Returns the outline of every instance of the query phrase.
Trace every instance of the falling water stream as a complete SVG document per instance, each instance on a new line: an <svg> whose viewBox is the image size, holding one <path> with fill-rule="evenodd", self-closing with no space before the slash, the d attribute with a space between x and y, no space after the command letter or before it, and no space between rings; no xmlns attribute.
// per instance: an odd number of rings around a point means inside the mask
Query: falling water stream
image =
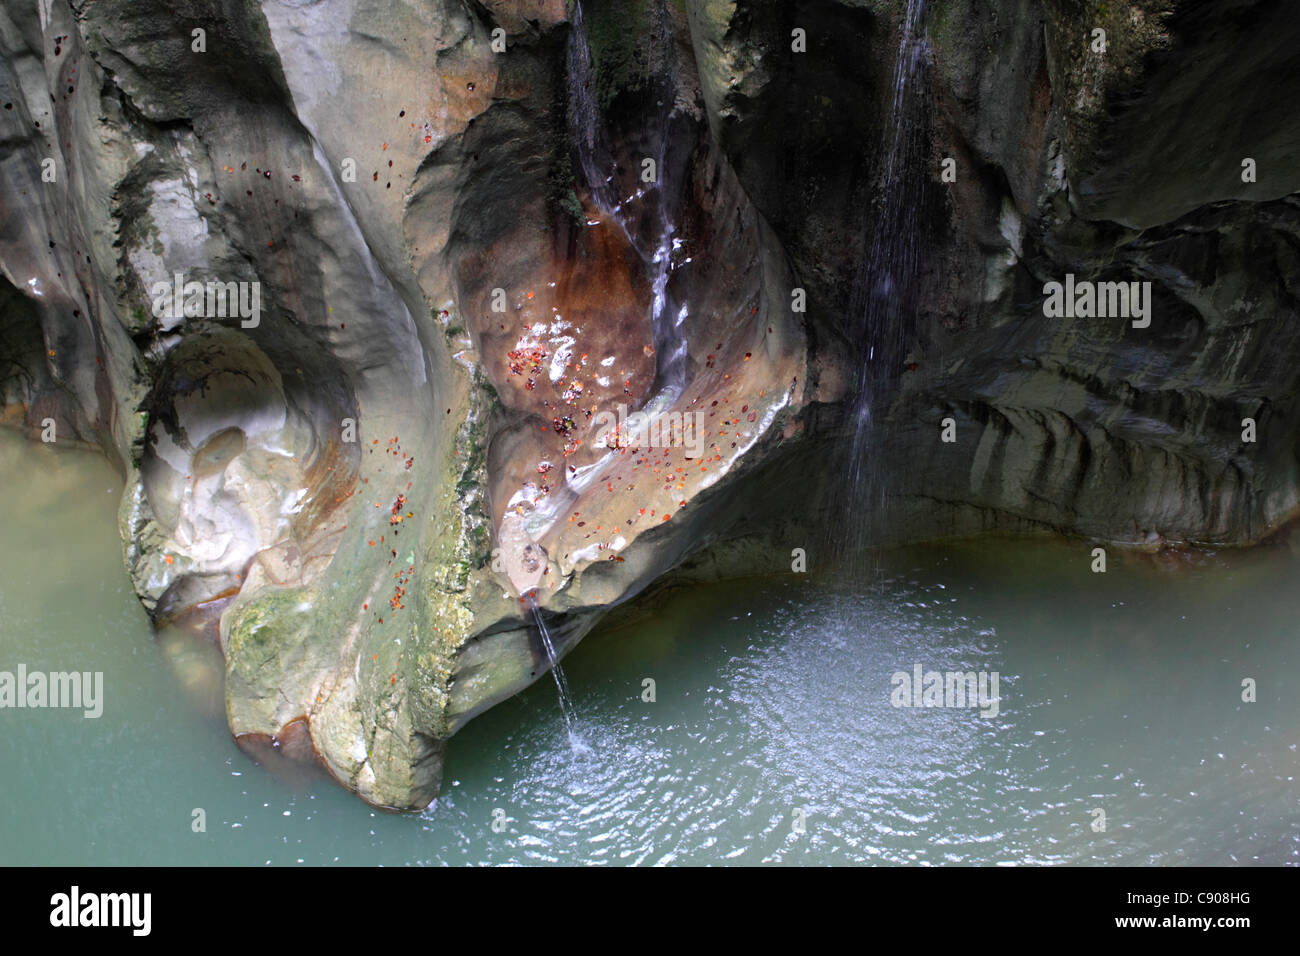
<svg viewBox="0 0 1300 956"><path fill-rule="evenodd" d="M669 127L673 109L672 97L665 95L659 100L655 124L655 182L639 184L631 195L620 197L613 150L606 134L596 87L596 78L581 4L575 4L566 58L569 90L569 126L582 181L605 222L615 223L646 265L651 291L651 324L657 358L653 395L643 409L652 416L669 408L685 388L687 344L681 327L688 311L684 303L678 306L668 289L674 251L679 245L664 180L668 172ZM575 753L591 752L575 733L574 706L569 688L539 606L535 588L524 595L555 680L569 741ZM640 226L647 209L651 208L654 239L648 242Z"/></svg>
<svg viewBox="0 0 1300 956"><path fill-rule="evenodd" d="M861 358L851 446L849 504L860 517L883 505L883 501L862 501L879 489L868 453L872 399L879 387L897 373L903 362L904 340L916 302L919 271L919 212L925 180L923 88L918 80L925 59L926 39L922 24L926 0L908 0L893 73L893 89L878 190L879 209L854 287L850 304L851 316L861 316L857 344ZM850 549L856 553L866 544L863 520L854 520L846 526L858 529Z"/></svg>
<svg viewBox="0 0 1300 956"><path fill-rule="evenodd" d="M536 589L526 594L526 601L536 626L556 684L562 713L571 743L577 746L577 739L574 729L574 705L566 677L558 659L554 646L537 601Z"/></svg>
<svg viewBox="0 0 1300 956"><path fill-rule="evenodd" d="M605 212L618 206L614 185L613 162L601 131L601 118L595 85L595 76L582 7L579 2L574 7L566 58L569 87L569 118L570 130L583 178L595 204Z"/></svg>
<svg viewBox="0 0 1300 956"><path fill-rule="evenodd" d="M654 120L655 154L654 158L656 183L641 183L631 196L619 197L613 150L606 135L596 88L596 81L582 5L575 3L566 60L569 80L569 123L579 167L591 198L607 220L617 225L646 265L651 287L651 323L657 357L654 396L647 404L651 413L666 410L685 387L687 343L682 327L689 310L685 303L676 303L669 290L670 274L674 268L673 254L680 244L670 208L671 184L666 181L669 174L669 127L673 109L672 98L665 94ZM635 202L654 204L655 238L648 243L635 227L627 207Z"/></svg>

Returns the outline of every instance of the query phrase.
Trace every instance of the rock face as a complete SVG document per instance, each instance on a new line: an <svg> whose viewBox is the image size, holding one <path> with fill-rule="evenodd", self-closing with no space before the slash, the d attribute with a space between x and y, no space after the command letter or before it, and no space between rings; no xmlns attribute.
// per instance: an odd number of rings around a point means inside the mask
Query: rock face
<svg viewBox="0 0 1300 956"><path fill-rule="evenodd" d="M1020 11L1043 22L1020 48L992 58L975 88L936 69L936 153L955 155L974 175L955 194L951 224L936 240L939 273L960 274L955 264L984 262L984 302L943 290L923 312L916 334L917 371L905 374L883 455L911 444L948 414L957 419L958 444L937 446L926 472L910 488L894 485L903 528L926 513L939 529L1048 527L1145 548L1177 543L1240 544L1257 540L1294 516L1296 507L1295 300L1300 128L1278 115L1300 86L1299 24L1268 3L1049 3ZM1072 275L1091 281L1149 282L1153 300L1147 328L1121 318L1047 319L1043 313L1043 285ZM1004 44L994 21L973 18L939 42L933 62L944 63L942 42ZM1007 105L1030 121L1003 126ZM1095 52L1098 30L1105 30L1106 53ZM1255 441L1243 441L1248 419L1254 421ZM1246 159L1258 175L1244 182Z"/></svg>
<svg viewBox="0 0 1300 956"><path fill-rule="evenodd" d="M1283 115L1300 82L1299 25L1276 3L1060 2L933 3L880 1L849 4L706 3L691 7L711 125L751 199L772 225L809 294L817 368L862 354L863 336L876 353L864 369L872 421L863 455L870 470L859 507L874 543L998 530L1056 530L1138 547L1185 543L1244 544L1263 537L1296 514L1295 267L1300 126ZM918 123L924 130L923 160L889 187L911 191L920 254L916 307L891 328L862 330L858 266L882 220L882 188L901 24L920 7ZM1151 326L1137 329L1126 319L1045 317L1044 285L1076 279L1152 283ZM807 29L808 54L786 54L794 27ZM835 383L813 381L815 398L834 401ZM947 418L955 424L955 442L940 440ZM1256 441L1242 439L1253 419ZM949 158L956 180L942 179Z"/></svg>
<svg viewBox="0 0 1300 956"><path fill-rule="evenodd" d="M607 611L665 576L771 570L827 536L877 544L990 530L1056 530L1134 546L1252 543L1281 525L1300 504L1295 443L1300 129L1286 110L1300 82L1300 28L1275 3L1178 0L995 2L662 0L435 2L346 0L41 0L0 10L0 369L5 423L105 450L129 478L120 514L128 571L157 624L199 621L222 649L229 728L249 749L317 763L374 805L420 809L436 795L446 741L473 716L531 683L550 666L523 602L536 599L561 657ZM1044 315L1043 287L1066 280L1151 282L1151 322Z"/></svg>

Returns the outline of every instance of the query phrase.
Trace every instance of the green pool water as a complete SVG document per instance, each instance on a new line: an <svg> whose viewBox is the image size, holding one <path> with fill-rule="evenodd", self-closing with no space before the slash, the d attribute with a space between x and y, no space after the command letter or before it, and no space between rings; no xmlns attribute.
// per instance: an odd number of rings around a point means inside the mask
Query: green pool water
<svg viewBox="0 0 1300 956"><path fill-rule="evenodd" d="M286 780L261 769L232 744L206 671L156 640L123 572L115 519L121 484L101 458L57 451L0 432L0 671L103 671L104 713L96 720L69 709L0 709L0 864L631 864L1024 863L1293 864L1300 859L1300 696L1300 559L1286 546L1158 559L1112 555L1106 574L1091 573L1090 545L993 539L889 553L865 580L795 574L666 592L595 631L564 661L583 748L570 746L550 677L471 723L450 745L443 796L422 815L375 812L327 779ZM970 707L893 707L894 674L925 670L998 673L997 716ZM1256 702L1242 701L1244 678L1256 681ZM197 808L206 815L206 833L192 831ZM654 681L655 701L642 699L646 679Z"/></svg>

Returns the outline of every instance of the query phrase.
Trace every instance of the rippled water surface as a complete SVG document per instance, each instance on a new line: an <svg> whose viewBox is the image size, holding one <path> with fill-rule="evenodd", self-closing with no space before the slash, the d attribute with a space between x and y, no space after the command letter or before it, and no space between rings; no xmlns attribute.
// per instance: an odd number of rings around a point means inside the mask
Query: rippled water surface
<svg viewBox="0 0 1300 956"><path fill-rule="evenodd" d="M53 452L0 432L0 466L6 493L0 508L0 669L104 671L105 713L96 721L69 711L0 710L0 863L464 864L469 863L1119 863L1276 864L1300 861L1300 696L1300 560L1284 547L1164 560L1113 556L1107 574L1091 574L1088 545L995 540L890 554L868 581L789 575L670 592L594 632L564 661L582 748L571 745L550 678L477 719L451 742L443 797L423 815L374 812L327 780L287 781L267 773L237 751L219 714L194 702L214 694L200 666L154 639L122 569L115 519L121 483L98 457ZM923 669L998 672L1001 701L993 718L969 707L902 708L891 706L891 675ZM1242 679L1258 681L1258 703L1242 703ZM206 811L207 832L192 832L194 809ZM644 680L654 680L655 702L643 701Z"/></svg>

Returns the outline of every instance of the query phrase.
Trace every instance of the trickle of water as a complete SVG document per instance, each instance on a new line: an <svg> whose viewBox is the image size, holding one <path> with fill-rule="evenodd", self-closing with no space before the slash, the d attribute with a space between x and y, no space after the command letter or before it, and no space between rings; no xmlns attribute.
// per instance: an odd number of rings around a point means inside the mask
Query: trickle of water
<svg viewBox="0 0 1300 956"><path fill-rule="evenodd" d="M676 303L669 289L676 232L670 201L676 182L670 179L669 124L673 109L672 97L666 97L654 121L658 145L655 159L659 180L653 190L643 188L630 197L617 197L614 152L604 133L604 124L596 92L596 79L581 3L574 3L567 57L569 92L569 123L579 166L593 201L611 222L617 225L648 267L652 291L651 324L657 357L655 391L668 396L667 405L685 388L687 340L680 326L686 312L686 303ZM638 205L643 208L650 203L657 220L657 238L649 243L640 229Z"/></svg>
<svg viewBox="0 0 1300 956"><path fill-rule="evenodd" d="M587 185L597 206L607 213L620 206L613 188L613 161L602 135L602 123L595 87L595 74L586 31L581 3L575 3L572 17L571 32L566 54L569 83L569 121L580 167Z"/></svg>
<svg viewBox="0 0 1300 956"><path fill-rule="evenodd" d="M530 591L526 598L527 604L540 636L557 689L561 709L570 742L575 752L589 752L590 748L585 745L575 732L575 708L565 674L559 662L553 643L537 602L535 591Z"/></svg>
<svg viewBox="0 0 1300 956"><path fill-rule="evenodd" d="M920 207L922 203L925 94L918 80L925 61L926 36L922 25L926 0L908 0L894 68L892 101L880 177L880 207L854 287L850 309L860 317L859 348L866 356L859 365L854 434L850 449L849 476L851 494L846 498L860 519L851 522L849 554L859 553L867 543L863 517L872 513L862 500L871 495L875 477L868 453L873 388L897 374L903 361L906 336L916 305L920 268ZM881 363L875 362L879 345Z"/></svg>

